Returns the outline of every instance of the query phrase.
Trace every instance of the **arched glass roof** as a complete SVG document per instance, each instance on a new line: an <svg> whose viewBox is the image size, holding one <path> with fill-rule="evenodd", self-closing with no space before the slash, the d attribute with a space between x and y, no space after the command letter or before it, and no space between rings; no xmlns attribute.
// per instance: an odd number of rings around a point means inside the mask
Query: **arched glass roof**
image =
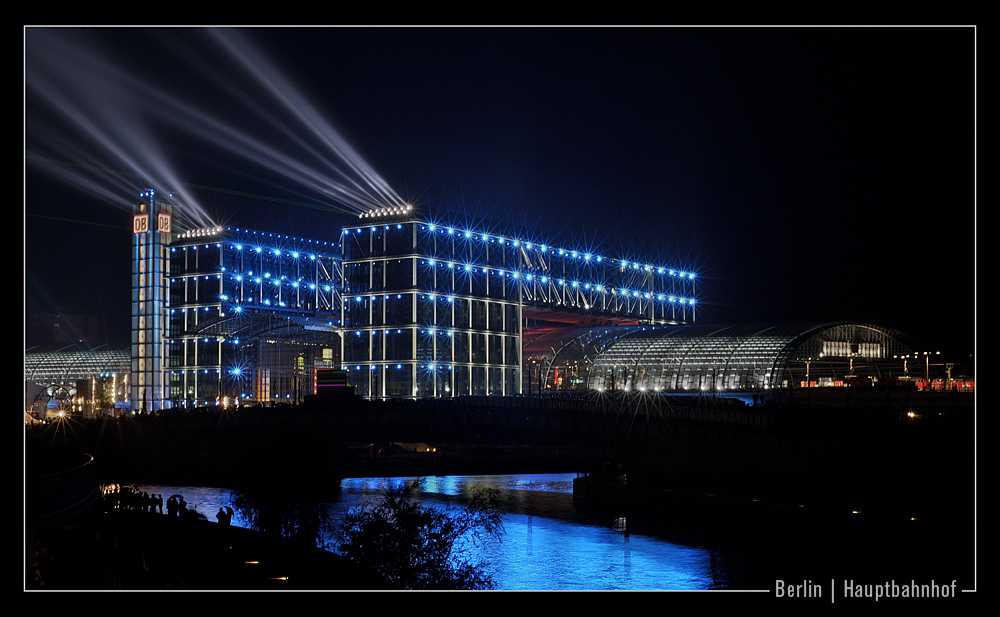
<svg viewBox="0 0 1000 617"><path fill-rule="evenodd" d="M802 380L842 381L857 376L877 377L901 363L900 356L912 353L912 348L901 333L873 325L840 322L821 324L758 324L715 326L619 326L582 328L562 333L558 348L553 347L544 376L545 383L566 389L559 376L572 375L576 389L659 391L714 390L750 390L798 386Z"/></svg>
<svg viewBox="0 0 1000 617"><path fill-rule="evenodd" d="M117 374L128 373L130 368L130 349L126 347L116 349L107 347L93 348L78 346L69 346L56 349L47 349L39 347L27 349L25 353L25 381L41 385L59 385L72 384L81 379L88 379L103 373L112 373Z"/></svg>

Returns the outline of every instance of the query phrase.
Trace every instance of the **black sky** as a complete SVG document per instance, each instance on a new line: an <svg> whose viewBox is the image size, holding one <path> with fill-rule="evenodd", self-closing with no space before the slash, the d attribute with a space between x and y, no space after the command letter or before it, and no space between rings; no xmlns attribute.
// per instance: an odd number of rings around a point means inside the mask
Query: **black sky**
<svg viewBox="0 0 1000 617"><path fill-rule="evenodd" d="M287 82L277 93L299 92L397 192L433 217L687 269L700 275L700 323L861 320L905 331L925 347L964 356L972 353L975 339L975 28L268 28L240 31ZM101 314L127 334L131 192L143 187L134 172L160 177L137 160L136 144L155 142L192 195L220 221L332 240L346 218L314 208L243 199L201 186L319 204L335 203L266 164L258 168L207 142L205 125L187 132L173 111L147 119L133 111L169 98L263 140L296 159L304 151L274 127L289 117L254 85L248 85L207 29L25 29L25 311L77 310ZM139 105L115 94L115 83Z"/></svg>

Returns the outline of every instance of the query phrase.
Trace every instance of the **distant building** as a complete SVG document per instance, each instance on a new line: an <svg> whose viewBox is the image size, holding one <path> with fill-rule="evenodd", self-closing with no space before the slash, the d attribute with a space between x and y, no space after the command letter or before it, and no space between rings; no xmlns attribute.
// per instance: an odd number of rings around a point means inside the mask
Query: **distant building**
<svg viewBox="0 0 1000 617"><path fill-rule="evenodd" d="M95 342L100 340L100 319L95 315L67 313L58 314L34 314L27 316L25 336L26 340L35 345L61 344L66 345L84 341Z"/></svg>
<svg viewBox="0 0 1000 617"><path fill-rule="evenodd" d="M546 335L527 344L526 357L538 368L540 389L649 392L760 391L775 389L888 385L925 380L925 362L915 358L912 344L903 333L875 325L847 322L804 324L755 324L667 327L653 325L579 328Z"/></svg>

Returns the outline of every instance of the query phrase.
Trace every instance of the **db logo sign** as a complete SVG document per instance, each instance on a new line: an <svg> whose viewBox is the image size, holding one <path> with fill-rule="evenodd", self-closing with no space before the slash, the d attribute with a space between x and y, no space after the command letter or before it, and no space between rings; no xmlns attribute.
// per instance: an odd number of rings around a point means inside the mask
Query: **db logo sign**
<svg viewBox="0 0 1000 617"><path fill-rule="evenodd" d="M164 233L171 233L171 218L170 214L162 214L162 213L158 215L158 231Z"/></svg>
<svg viewBox="0 0 1000 617"><path fill-rule="evenodd" d="M135 215L133 221L133 230L134 234L141 234L149 231L149 218L148 214L143 214L141 215Z"/></svg>

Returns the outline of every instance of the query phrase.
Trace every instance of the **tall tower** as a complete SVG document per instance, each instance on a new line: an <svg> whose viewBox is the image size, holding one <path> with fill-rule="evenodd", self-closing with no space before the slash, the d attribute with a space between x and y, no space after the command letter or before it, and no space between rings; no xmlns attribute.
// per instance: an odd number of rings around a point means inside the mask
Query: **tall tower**
<svg viewBox="0 0 1000 617"><path fill-rule="evenodd" d="M172 195L160 195L150 188L141 192L134 208L133 225L130 397L132 413L157 411L165 408L167 402L164 370L165 358L166 313L169 270L168 250L171 240Z"/></svg>

